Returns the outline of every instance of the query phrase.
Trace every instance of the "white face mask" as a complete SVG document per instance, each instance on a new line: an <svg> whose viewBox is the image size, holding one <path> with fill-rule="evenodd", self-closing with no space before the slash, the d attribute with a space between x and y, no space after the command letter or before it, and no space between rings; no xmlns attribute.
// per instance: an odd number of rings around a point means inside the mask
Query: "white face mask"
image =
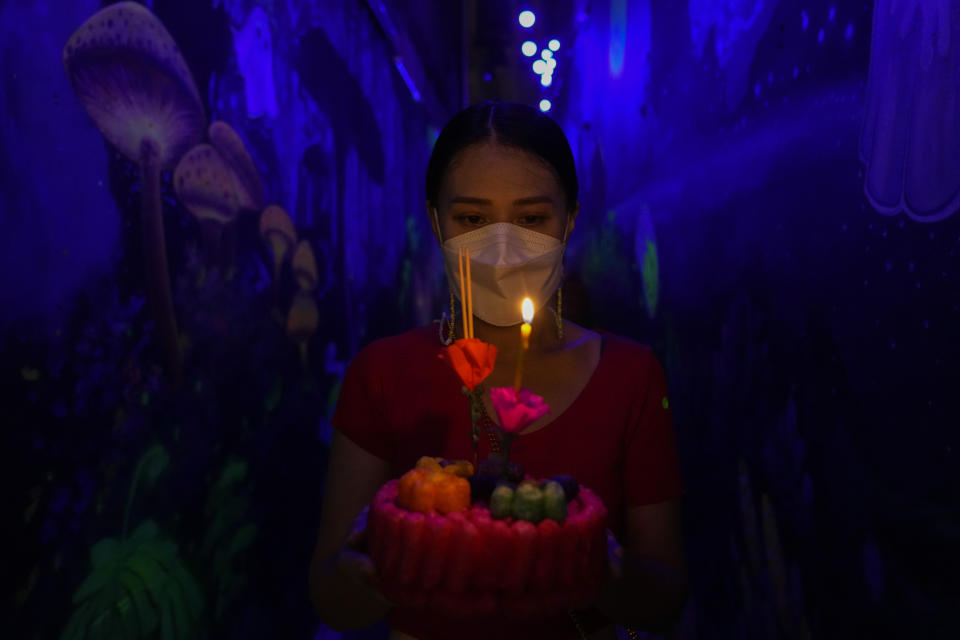
<svg viewBox="0 0 960 640"><path fill-rule="evenodd" d="M494 326L512 326L522 322L521 304L524 297L532 298L535 311L540 311L560 285L565 241L509 223L494 223L452 238L442 243L446 274L455 295L459 298L460 290L458 252L460 248L470 248L473 313L482 320Z"/></svg>

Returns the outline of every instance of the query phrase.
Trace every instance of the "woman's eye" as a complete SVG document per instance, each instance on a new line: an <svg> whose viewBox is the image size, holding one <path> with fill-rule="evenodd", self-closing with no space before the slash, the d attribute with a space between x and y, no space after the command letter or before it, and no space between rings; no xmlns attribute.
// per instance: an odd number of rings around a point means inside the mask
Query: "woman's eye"
<svg viewBox="0 0 960 640"><path fill-rule="evenodd" d="M536 225L544 220L546 216L536 215L526 215L518 218L518 224L526 226Z"/></svg>
<svg viewBox="0 0 960 640"><path fill-rule="evenodd" d="M483 220L482 216L476 215L466 215L461 217L461 221L471 225L477 225L482 224Z"/></svg>

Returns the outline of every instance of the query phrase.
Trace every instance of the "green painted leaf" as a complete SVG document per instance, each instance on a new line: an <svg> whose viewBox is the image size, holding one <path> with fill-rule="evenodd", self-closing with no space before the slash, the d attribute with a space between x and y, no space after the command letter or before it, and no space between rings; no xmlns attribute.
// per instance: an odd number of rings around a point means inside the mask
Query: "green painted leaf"
<svg viewBox="0 0 960 640"><path fill-rule="evenodd" d="M92 563L95 568L104 566L110 563L118 561L121 548L119 541L115 538L104 538L96 543L91 550L91 559Z"/></svg>
<svg viewBox="0 0 960 640"><path fill-rule="evenodd" d="M165 448L160 445L154 445L142 456L141 461L147 482L150 484L154 483L167 467L169 463L169 456Z"/></svg>
<svg viewBox="0 0 960 640"><path fill-rule="evenodd" d="M137 611L129 594L127 593L119 599L115 605L112 613L115 620L115 626L121 629L122 636L119 636L124 639L136 640L141 638L141 633Z"/></svg>
<svg viewBox="0 0 960 640"><path fill-rule="evenodd" d="M167 572L171 571L174 566L179 562L178 557L178 550L176 544L168 540L162 539L157 539L141 545L136 549L136 554L145 556L150 558L156 562Z"/></svg>
<svg viewBox="0 0 960 640"><path fill-rule="evenodd" d="M111 572L105 567L99 569L95 569L84 581L77 590L73 597L73 604L79 604L85 601L92 596L98 593L103 587L106 582L111 576Z"/></svg>
<svg viewBox="0 0 960 640"><path fill-rule="evenodd" d="M250 545L257 534L258 530L257 526L250 522L239 529L232 539L228 548L227 555L231 558Z"/></svg>
<svg viewBox="0 0 960 640"><path fill-rule="evenodd" d="M185 602L182 592L182 588L176 580L168 580L166 591L172 611L173 618L179 631L178 639L183 640L193 636L194 627Z"/></svg>
<svg viewBox="0 0 960 640"><path fill-rule="evenodd" d="M195 581L185 567L181 565L173 573L174 578L178 581L182 588L185 599L193 618L199 617L204 605L203 597Z"/></svg>
<svg viewBox="0 0 960 640"><path fill-rule="evenodd" d="M220 489L229 487L241 481L246 477L248 468L245 461L237 459L232 459L224 467L219 478L216 483L215 488Z"/></svg>
<svg viewBox="0 0 960 640"><path fill-rule="evenodd" d="M127 543L130 550L134 549L147 542L157 539L160 535L159 526L152 520L146 520L139 525L129 537Z"/></svg>
<svg viewBox="0 0 960 640"><path fill-rule="evenodd" d="M161 636L162 640L174 640L180 638L176 630L170 599L166 597L162 597L159 601L161 615L160 622Z"/></svg>
<svg viewBox="0 0 960 640"><path fill-rule="evenodd" d="M121 594L120 586L116 579L116 571L111 572L109 579L105 582L104 586L91 602L95 612L95 616L91 623L91 629L96 628L102 631L106 621L110 616L114 606Z"/></svg>
<svg viewBox="0 0 960 640"><path fill-rule="evenodd" d="M283 394L283 382L282 378L278 376L264 402L264 408L269 413L274 411L281 401Z"/></svg>
<svg viewBox="0 0 960 640"><path fill-rule="evenodd" d="M216 512L204 536L203 554L207 554L216 546L223 544L224 540L243 517L248 507L248 501L235 496L231 496L221 502L221 506Z"/></svg>
<svg viewBox="0 0 960 640"><path fill-rule="evenodd" d="M61 640L82 640L86 634L86 630L89 624L93 614L93 608L89 603L85 603L78 608L74 612L60 637Z"/></svg>
<svg viewBox="0 0 960 640"><path fill-rule="evenodd" d="M162 598L162 591L165 585L166 579L166 572L162 566L153 558L145 554L137 554L128 559L127 565L142 581L151 597L157 599L158 593Z"/></svg>
<svg viewBox="0 0 960 640"><path fill-rule="evenodd" d="M140 578L127 567L120 574L121 581L137 612L142 637L151 636L156 630L159 621L155 606L147 594L146 586Z"/></svg>
<svg viewBox="0 0 960 640"><path fill-rule="evenodd" d="M340 389L342 385L342 380L337 379L331 387L327 397L326 403L325 414L328 420L331 418L339 397Z"/></svg>

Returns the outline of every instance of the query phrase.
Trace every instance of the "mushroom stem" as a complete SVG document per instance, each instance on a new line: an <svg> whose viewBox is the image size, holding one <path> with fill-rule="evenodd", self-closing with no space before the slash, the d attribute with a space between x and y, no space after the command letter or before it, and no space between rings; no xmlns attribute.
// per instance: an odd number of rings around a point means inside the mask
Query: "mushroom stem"
<svg viewBox="0 0 960 640"><path fill-rule="evenodd" d="M209 269L219 265L220 247L222 232L222 223L212 219L204 219L201 224L203 238L205 265Z"/></svg>
<svg viewBox="0 0 960 640"><path fill-rule="evenodd" d="M220 246L219 265L225 280L231 280L236 270L237 238L238 231L237 226L237 220L231 220L223 226Z"/></svg>
<svg viewBox="0 0 960 640"><path fill-rule="evenodd" d="M146 136L140 144L141 192L141 216L142 238L148 298L152 309L156 333L169 381L177 389L180 381L180 369L177 327L170 285L165 243L160 182L160 151L156 141Z"/></svg>
<svg viewBox="0 0 960 640"><path fill-rule="evenodd" d="M302 369L302 371L306 374L308 370L308 341L309 340L305 339L298 343Z"/></svg>

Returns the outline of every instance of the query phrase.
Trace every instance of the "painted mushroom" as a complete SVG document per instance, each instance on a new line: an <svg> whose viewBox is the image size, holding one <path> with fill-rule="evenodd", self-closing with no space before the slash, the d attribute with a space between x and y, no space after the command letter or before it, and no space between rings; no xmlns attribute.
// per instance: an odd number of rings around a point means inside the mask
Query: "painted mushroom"
<svg viewBox="0 0 960 640"><path fill-rule="evenodd" d="M261 179L254 162L241 138L230 125L222 121L216 121L211 124L208 131L208 136L211 143L224 158L233 171L238 191L238 202L241 209L259 211L263 206L263 189Z"/></svg>
<svg viewBox="0 0 960 640"><path fill-rule="evenodd" d="M297 247L293 257L293 269L298 285L301 290L312 290L316 288L318 281L318 272L315 257L312 249L309 243L305 240L301 240Z"/></svg>
<svg viewBox="0 0 960 640"><path fill-rule="evenodd" d="M148 9L134 2L121 2L104 8L93 15L71 35L63 50L63 64L75 95L104 137L122 154L139 165L141 172L141 221L147 290L168 376L176 386L179 382L179 354L176 322L169 279L162 214L160 181L161 171L172 167L185 151L202 139L205 123L202 103L190 72L173 39L161 23Z"/></svg>
<svg viewBox="0 0 960 640"><path fill-rule="evenodd" d="M258 210L262 207L263 189L258 172L240 137L227 123L218 121L211 124L208 134L212 144L199 144L184 155L174 172L174 187L178 196L187 208L202 225L208 263L221 262L225 268L232 268L235 236L234 221L241 210ZM221 248L221 241L225 234L229 246L225 252Z"/></svg>
<svg viewBox="0 0 960 640"><path fill-rule="evenodd" d="M232 171L220 153L211 145L204 143L194 147L183 156L174 173L173 181L176 194L202 227L208 267L217 262L220 254L220 240L223 227L235 218L239 210L238 194Z"/></svg>
<svg viewBox="0 0 960 640"><path fill-rule="evenodd" d="M233 128L224 121L216 121L211 124L208 131L210 141L231 168L233 172L237 190L239 210L256 212L263 208L263 188L259 172L243 141ZM236 219L226 224L222 231L222 265L225 270L232 271L235 261L238 230Z"/></svg>
<svg viewBox="0 0 960 640"><path fill-rule="evenodd" d="M317 329L319 318L318 309L312 293L308 291L301 290L295 295L288 314L286 328L288 337L295 341L299 347L302 366L306 368L307 364L308 346L309 341Z"/></svg>
<svg viewBox="0 0 960 640"><path fill-rule="evenodd" d="M273 270L274 287L276 288L283 262L297 244L297 233L288 214L280 205L270 205L263 210L259 222L259 232L261 237L270 249L274 259Z"/></svg>

